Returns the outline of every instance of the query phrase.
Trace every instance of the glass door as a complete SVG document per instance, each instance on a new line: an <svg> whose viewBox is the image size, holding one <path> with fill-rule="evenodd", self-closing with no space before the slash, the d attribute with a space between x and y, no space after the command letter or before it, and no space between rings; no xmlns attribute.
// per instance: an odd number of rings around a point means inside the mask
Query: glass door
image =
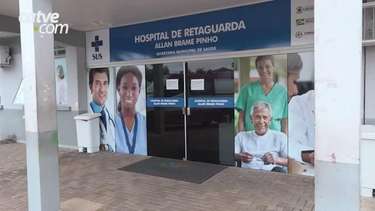
<svg viewBox="0 0 375 211"><path fill-rule="evenodd" d="M146 65L146 97L148 138L148 151L150 156L157 156L171 158L230 165L234 165L234 59L222 59L218 60L210 60L181 63L158 64Z"/></svg>
<svg viewBox="0 0 375 211"><path fill-rule="evenodd" d="M187 160L200 161L221 164L234 165L234 68L235 64L234 59L230 59L210 60L187 62L186 67L187 109Z"/></svg>
<svg viewBox="0 0 375 211"><path fill-rule="evenodd" d="M146 98L147 124L148 155L155 156L179 159L185 158L185 122L184 109L185 105L184 94L184 68L183 63L170 63L168 64L156 64L146 65Z"/></svg>

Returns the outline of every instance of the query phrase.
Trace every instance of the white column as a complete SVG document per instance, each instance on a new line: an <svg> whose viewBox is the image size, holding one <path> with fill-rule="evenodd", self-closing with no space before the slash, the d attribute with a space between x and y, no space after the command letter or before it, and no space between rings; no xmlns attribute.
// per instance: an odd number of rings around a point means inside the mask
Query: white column
<svg viewBox="0 0 375 211"><path fill-rule="evenodd" d="M67 66L67 70L66 70L68 93L69 93L68 97L68 101L67 104L71 106L72 111L79 111L79 101L78 99L79 95L79 91L78 86L79 88L79 82L78 73L79 69L78 68L78 47L68 46L66 46L65 49L66 52L65 57Z"/></svg>
<svg viewBox="0 0 375 211"><path fill-rule="evenodd" d="M55 211L59 210L59 181L58 152L56 124L56 111L55 88L54 65L54 53L53 55L54 41L53 34L41 34L36 28L33 22L22 19L20 21L21 43L23 76L25 85L24 96L25 127L26 131L27 165L28 205L29 210L44 211ZM46 14L52 11L52 0L19 0L20 17L24 17L29 16L40 11Z"/></svg>
<svg viewBox="0 0 375 211"><path fill-rule="evenodd" d="M315 157L316 161L315 192L315 211L333 211L337 210L354 211L359 210L360 203L359 162L359 147L361 118L362 84L361 54L362 48L362 1L358 0L315 0L315 78L316 100L316 140Z"/></svg>

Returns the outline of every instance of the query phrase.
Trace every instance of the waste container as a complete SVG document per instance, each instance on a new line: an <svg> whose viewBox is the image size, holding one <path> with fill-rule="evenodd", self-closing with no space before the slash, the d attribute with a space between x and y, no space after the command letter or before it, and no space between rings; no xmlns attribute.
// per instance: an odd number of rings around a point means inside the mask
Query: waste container
<svg viewBox="0 0 375 211"><path fill-rule="evenodd" d="M76 121L77 137L77 143L79 151L79 152L83 152L86 150L87 153L91 153L98 152L99 150L100 140L99 119L101 115L100 113L86 113L73 117Z"/></svg>

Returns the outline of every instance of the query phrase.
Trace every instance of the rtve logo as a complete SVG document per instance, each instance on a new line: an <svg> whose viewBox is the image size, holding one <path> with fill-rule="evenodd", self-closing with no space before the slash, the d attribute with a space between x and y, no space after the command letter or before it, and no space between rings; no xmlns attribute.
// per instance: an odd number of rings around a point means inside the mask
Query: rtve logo
<svg viewBox="0 0 375 211"><path fill-rule="evenodd" d="M99 47L102 46L103 46L103 40L99 40L99 36L97 35L96 35L93 42L91 42L91 47L95 48L95 52L92 55L92 59L95 60L101 60L103 58L101 53L99 51Z"/></svg>

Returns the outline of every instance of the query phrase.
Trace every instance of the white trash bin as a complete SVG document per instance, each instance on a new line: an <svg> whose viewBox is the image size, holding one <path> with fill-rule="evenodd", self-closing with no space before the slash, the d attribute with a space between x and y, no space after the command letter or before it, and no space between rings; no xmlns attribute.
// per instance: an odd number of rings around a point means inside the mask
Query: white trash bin
<svg viewBox="0 0 375 211"><path fill-rule="evenodd" d="M99 151L100 139L99 118L102 115L99 113L86 113L73 117L76 121L77 137L77 143L79 151L80 152L84 152L85 147L86 149L87 153L92 153L97 152Z"/></svg>

